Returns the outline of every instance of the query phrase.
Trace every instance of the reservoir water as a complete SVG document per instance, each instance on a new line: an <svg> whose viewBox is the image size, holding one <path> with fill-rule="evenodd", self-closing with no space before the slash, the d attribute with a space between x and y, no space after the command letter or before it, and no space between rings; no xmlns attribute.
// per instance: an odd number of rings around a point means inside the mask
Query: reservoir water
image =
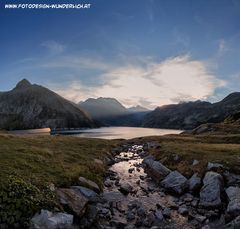
<svg viewBox="0 0 240 229"><path fill-rule="evenodd" d="M147 136L157 136L169 134L178 134L182 132L182 130L163 129L153 128L148 128L128 127L103 127L101 128L92 129L80 130L73 130L59 131L55 133L60 134L64 134L73 135L77 137L95 138L108 139L128 139Z"/></svg>

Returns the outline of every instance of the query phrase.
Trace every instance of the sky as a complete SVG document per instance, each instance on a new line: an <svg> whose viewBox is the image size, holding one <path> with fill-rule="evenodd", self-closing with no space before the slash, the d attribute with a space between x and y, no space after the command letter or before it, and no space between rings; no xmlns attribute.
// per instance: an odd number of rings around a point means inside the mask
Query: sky
<svg viewBox="0 0 240 229"><path fill-rule="evenodd" d="M113 97L117 99L127 107L141 105L151 109L165 104L196 100L219 101L232 92L240 90L240 0L110 0L91 0L87 1L75 0L2 0L0 4L0 91L7 91L12 89L20 79L26 78L31 82L45 86L72 101L77 102L82 101L90 97ZM40 3L53 4L57 3L80 4L86 3L91 4L88 9L5 9L5 4L15 4L25 3L29 4Z"/></svg>

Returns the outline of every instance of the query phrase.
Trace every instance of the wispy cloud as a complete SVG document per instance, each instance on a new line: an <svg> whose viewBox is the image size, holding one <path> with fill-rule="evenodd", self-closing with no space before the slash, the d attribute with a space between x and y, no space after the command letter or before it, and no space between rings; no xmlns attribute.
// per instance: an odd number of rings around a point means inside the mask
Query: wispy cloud
<svg viewBox="0 0 240 229"><path fill-rule="evenodd" d="M218 44L218 48L217 55L219 57L223 56L226 52L230 51L230 49L227 45L225 40L224 39L220 39Z"/></svg>
<svg viewBox="0 0 240 229"><path fill-rule="evenodd" d="M65 46L62 44L53 40L49 40L51 41L46 41L41 44L41 46L45 47L49 53L49 54L54 55L62 53L65 49Z"/></svg>
<svg viewBox="0 0 240 229"><path fill-rule="evenodd" d="M144 65L140 64L129 64L118 67L109 66L99 78L104 84L87 87L80 81L76 81L73 83L65 86L64 90L55 89L62 95L76 102L83 100L89 97L114 97L118 99L127 106L139 104L149 108L153 108L160 105L185 101L201 99L206 99L211 96L212 96L216 88L225 86L226 82L217 78L207 67L204 61L194 60L188 55L169 58L161 62L157 62L150 59Z"/></svg>

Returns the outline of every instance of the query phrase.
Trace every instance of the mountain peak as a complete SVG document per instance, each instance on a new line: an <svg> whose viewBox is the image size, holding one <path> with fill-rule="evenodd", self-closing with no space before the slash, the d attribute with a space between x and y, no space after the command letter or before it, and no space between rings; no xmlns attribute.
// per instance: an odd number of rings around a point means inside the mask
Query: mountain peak
<svg viewBox="0 0 240 229"><path fill-rule="evenodd" d="M19 81L16 86L17 89L26 88L32 85L27 79L22 79L24 80Z"/></svg>

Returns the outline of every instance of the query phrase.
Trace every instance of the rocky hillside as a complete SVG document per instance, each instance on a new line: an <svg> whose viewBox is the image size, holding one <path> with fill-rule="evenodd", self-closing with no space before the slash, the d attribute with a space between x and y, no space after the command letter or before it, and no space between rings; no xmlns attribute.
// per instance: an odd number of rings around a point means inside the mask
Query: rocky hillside
<svg viewBox="0 0 240 229"><path fill-rule="evenodd" d="M224 121L225 124L233 124L240 125L240 112L236 112L238 113L235 113L227 117Z"/></svg>
<svg viewBox="0 0 240 229"><path fill-rule="evenodd" d="M238 112L228 116L223 122L217 123L211 123L203 124L197 127L192 130L188 130L182 133L182 134L207 135L213 135L211 134L218 135L233 135L240 134L240 112Z"/></svg>
<svg viewBox="0 0 240 229"><path fill-rule="evenodd" d="M236 112L240 111L240 92L236 92L229 95L221 101L216 103L211 103L199 101L194 102L190 102L164 106L156 108L156 109L148 114L144 117L142 125L145 127L168 128L181 129L191 129L195 128L200 125L206 123L218 123L224 121L226 117Z"/></svg>
<svg viewBox="0 0 240 229"><path fill-rule="evenodd" d="M53 92L48 89L38 85L33 85L25 79L20 81L13 90L6 92L2 92L0 95L0 128L13 130L14 129L26 129L47 127L52 128L68 128L93 127L95 126L94 122L76 105L72 103Z"/></svg>
<svg viewBox="0 0 240 229"><path fill-rule="evenodd" d="M105 98L101 97L96 99L90 98L83 102L79 102L79 107L85 111L87 113L94 119L103 125L108 126L141 126L142 119L145 114L149 112L147 109L140 106L133 107L129 108L129 109L123 106L120 102L113 98Z"/></svg>

